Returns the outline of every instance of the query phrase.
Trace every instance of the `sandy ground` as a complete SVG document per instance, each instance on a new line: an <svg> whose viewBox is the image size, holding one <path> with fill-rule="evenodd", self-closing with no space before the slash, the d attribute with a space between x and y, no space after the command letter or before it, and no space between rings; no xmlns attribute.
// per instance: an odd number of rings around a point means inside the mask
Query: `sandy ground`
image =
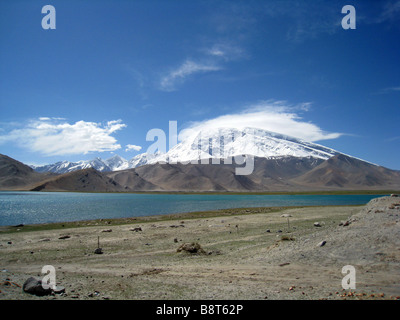
<svg viewBox="0 0 400 320"><path fill-rule="evenodd" d="M0 299L113 299L168 300L227 299L231 300L292 299L400 299L400 197L383 197L372 201L364 207L316 207L285 209L275 212L265 209L244 209L228 216L154 221L117 225L112 222L106 225L93 225L75 228L39 231L25 231L23 226L20 231L9 233L0 231ZM23 292L22 287L25 280L32 276L43 278L41 271L44 265L55 266L57 284L65 287L65 293L39 297ZM342 266L353 265L356 272L356 289L342 289ZM206 254L193 254L176 251L183 243L199 242ZM94 254L99 237L103 254ZM58 239L66 234L70 238ZM140 227L142 231L131 231ZM319 246L322 241L326 241L325 245ZM289 218L281 216L289 213ZM313 226L316 221L321 226Z"/></svg>

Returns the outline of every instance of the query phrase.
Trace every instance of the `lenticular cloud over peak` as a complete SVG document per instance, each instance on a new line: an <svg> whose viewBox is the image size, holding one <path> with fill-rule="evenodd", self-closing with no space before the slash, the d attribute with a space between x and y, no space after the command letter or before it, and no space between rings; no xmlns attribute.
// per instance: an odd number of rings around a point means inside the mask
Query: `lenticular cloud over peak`
<svg viewBox="0 0 400 320"><path fill-rule="evenodd" d="M255 128L273 132L312 142L323 140L335 139L341 136L343 133L328 132L324 131L320 127L313 123L304 121L299 115L300 111L308 111L310 103L304 103L292 106L280 101L271 101L269 100L258 104L249 106L242 112L223 115L215 118L202 121L193 122L180 132L179 138L181 141L186 139L201 132L218 128L232 128L240 130L247 128Z"/></svg>

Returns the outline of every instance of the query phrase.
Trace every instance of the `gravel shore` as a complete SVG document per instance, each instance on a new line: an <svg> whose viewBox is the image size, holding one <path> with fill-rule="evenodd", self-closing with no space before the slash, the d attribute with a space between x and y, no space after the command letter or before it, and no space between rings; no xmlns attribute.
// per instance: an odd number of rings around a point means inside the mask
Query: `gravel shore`
<svg viewBox="0 0 400 320"><path fill-rule="evenodd" d="M342 206L287 208L280 210L271 210L267 208L239 209L227 215L210 217L178 216L164 220L135 221L119 224L111 220L103 224L88 223L80 227L29 231L25 225L10 233L5 229L0 232L0 299L107 299L170 300L224 299L235 300L288 299L400 299L400 197L383 197L372 200L365 206ZM43 278L42 269L47 264L55 267L57 285L65 287L65 292L40 297L23 291L23 284L30 277ZM348 265L353 266L355 271L355 289L343 289L342 280L345 275L341 269Z"/></svg>

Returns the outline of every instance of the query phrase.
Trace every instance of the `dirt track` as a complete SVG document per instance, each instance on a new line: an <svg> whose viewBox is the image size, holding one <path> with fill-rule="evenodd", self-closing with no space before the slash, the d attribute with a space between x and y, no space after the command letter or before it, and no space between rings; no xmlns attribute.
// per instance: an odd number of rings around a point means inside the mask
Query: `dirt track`
<svg viewBox="0 0 400 320"><path fill-rule="evenodd" d="M385 197L371 201L366 207L320 207L287 209L277 212L264 212L260 209L248 209L245 214L208 218L197 218L144 222L133 224L95 226L45 231L20 231L12 233L0 233L0 299L201 299L253 299L395 299L400 296L400 205L400 198ZM44 265L54 265L57 283L67 288L65 294L40 297L24 293L21 288L25 280L31 276L42 278L41 270ZM342 267L346 265L353 265L356 271L356 290L342 290ZM176 251L182 244L199 242L206 254L193 254ZM99 236L103 254L94 254ZM327 242L322 248L318 245L322 240ZM143 231L130 231L139 227ZM58 239L66 234L70 238ZM283 214L291 214L288 220ZM316 221L321 226L313 226Z"/></svg>

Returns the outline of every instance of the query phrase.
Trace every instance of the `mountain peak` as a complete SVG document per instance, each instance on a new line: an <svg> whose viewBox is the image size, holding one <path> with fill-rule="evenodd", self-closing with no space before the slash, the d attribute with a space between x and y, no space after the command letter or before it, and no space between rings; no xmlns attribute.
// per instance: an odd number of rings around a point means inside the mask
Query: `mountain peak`
<svg viewBox="0 0 400 320"><path fill-rule="evenodd" d="M256 128L246 127L241 129L226 127L220 128L212 128L188 134L185 139L165 153L158 152L153 154L145 153L139 154L128 161L116 154L106 160L99 158L88 161L81 161L74 163L65 161L50 165L34 168L36 171L43 172L49 171L57 173L65 173L85 168L92 167L99 171L119 171L134 168L148 164L163 163L187 163L204 159L231 159L236 156L240 156L244 155L269 159L286 157L305 158L311 157L317 159L326 160L342 153L315 143L309 142L303 140L278 133Z"/></svg>
<svg viewBox="0 0 400 320"><path fill-rule="evenodd" d="M116 154L114 155L106 160L106 161L115 160L125 161L127 160L117 154Z"/></svg>
<svg viewBox="0 0 400 320"><path fill-rule="evenodd" d="M243 129L229 128L225 127L223 128L213 128L201 131L194 134L193 133L180 143L173 147L166 153L152 160L150 163L155 163L159 161L163 161L184 162L209 158L220 158L225 159L240 155L247 155L265 158L270 158L286 156L299 157L312 157L326 160L335 155L339 154L338 151L310 142L305 141L278 133L256 128L247 127Z"/></svg>

